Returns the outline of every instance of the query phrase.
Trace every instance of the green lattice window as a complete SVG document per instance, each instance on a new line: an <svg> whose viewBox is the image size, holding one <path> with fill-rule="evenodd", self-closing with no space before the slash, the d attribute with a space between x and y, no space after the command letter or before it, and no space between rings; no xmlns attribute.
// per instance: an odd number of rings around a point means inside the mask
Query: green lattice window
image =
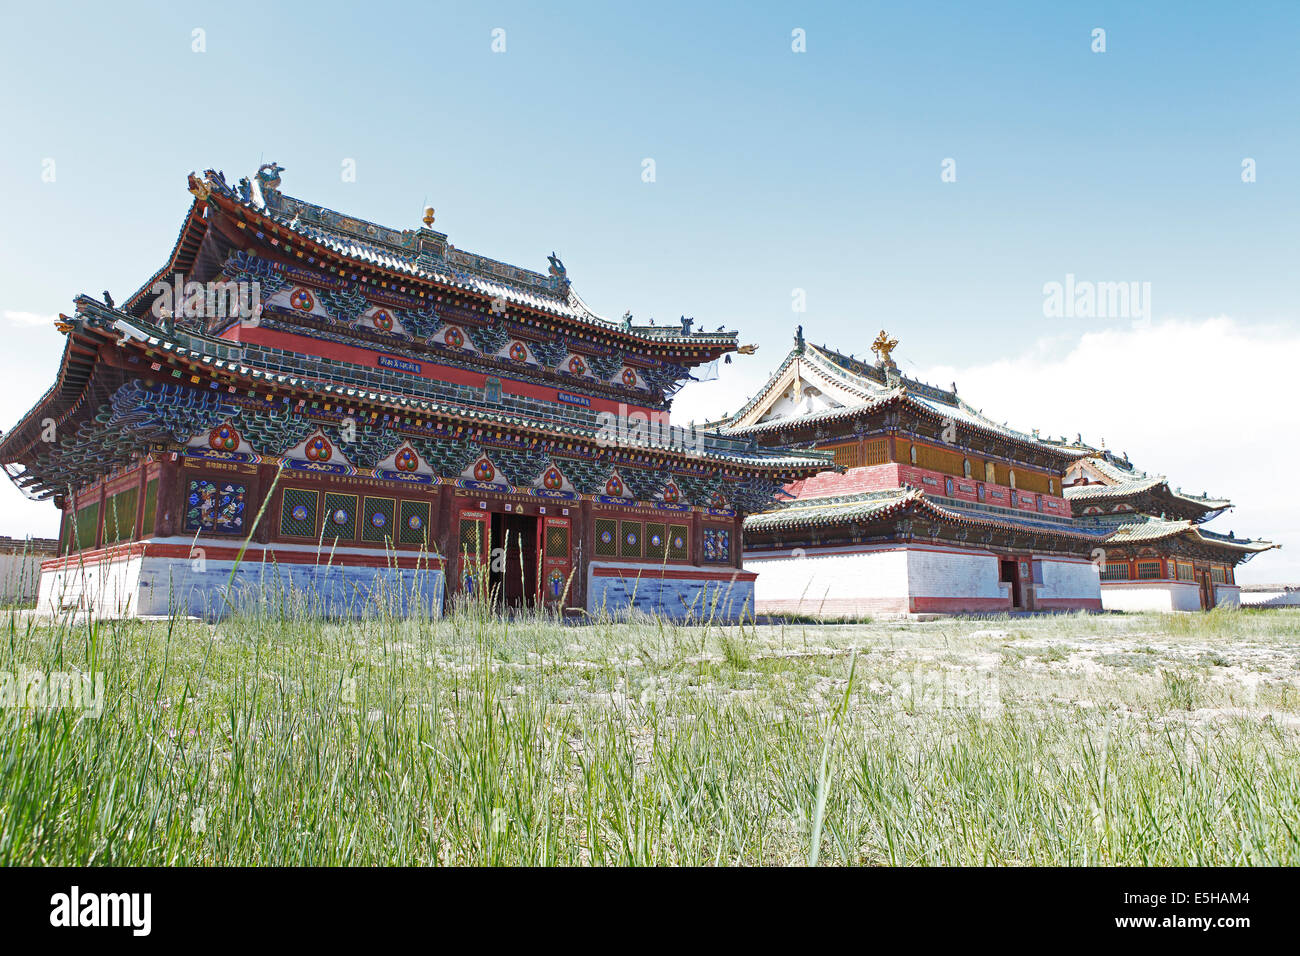
<svg viewBox="0 0 1300 956"><path fill-rule="evenodd" d="M1139 579L1160 579L1162 570L1160 561L1139 561L1137 567Z"/></svg>
<svg viewBox="0 0 1300 956"><path fill-rule="evenodd" d="M140 537L146 537L154 534L159 482L156 477L146 484Z"/></svg>
<svg viewBox="0 0 1300 956"><path fill-rule="evenodd" d="M91 548L95 546L99 522L100 509L98 501L77 511L73 532L72 542L70 550L76 551Z"/></svg>
<svg viewBox="0 0 1300 956"><path fill-rule="evenodd" d="M314 538L316 534L316 526L319 492L293 488L284 490L282 497L280 523L280 534L284 536Z"/></svg>
<svg viewBox="0 0 1300 956"><path fill-rule="evenodd" d="M430 506L428 502L404 500L400 504L400 528L398 534L400 544L427 546Z"/></svg>
<svg viewBox="0 0 1300 956"><path fill-rule="evenodd" d="M472 560L481 556L483 551L482 541L485 522L469 518L462 517L460 521L457 552L458 555L465 556Z"/></svg>
<svg viewBox="0 0 1300 956"><path fill-rule="evenodd" d="M361 535L365 541L384 541L392 538L395 512L395 499L366 497L364 502L363 519Z"/></svg>
<svg viewBox="0 0 1300 956"><path fill-rule="evenodd" d="M668 557L673 560L687 560L689 556L689 531L687 526L674 524L669 527L668 542Z"/></svg>
<svg viewBox="0 0 1300 956"><path fill-rule="evenodd" d="M328 492L324 495L324 538L331 539L351 540L356 538L358 495Z"/></svg>
<svg viewBox="0 0 1300 956"><path fill-rule="evenodd" d="M617 523L614 519L599 518L594 521L595 538L594 549L595 555L599 557L616 557L618 553L618 530Z"/></svg>
<svg viewBox="0 0 1300 956"><path fill-rule="evenodd" d="M663 523L647 522L644 527L644 539L645 557L660 561L665 557L667 548L667 536L666 527Z"/></svg>
<svg viewBox="0 0 1300 956"><path fill-rule="evenodd" d="M545 556L551 558L567 558L569 554L569 527L565 525L548 525L546 530L545 547Z"/></svg>
<svg viewBox="0 0 1300 956"><path fill-rule="evenodd" d="M633 558L642 556L642 526L640 522L632 521L621 521L619 531L619 553L622 558Z"/></svg>

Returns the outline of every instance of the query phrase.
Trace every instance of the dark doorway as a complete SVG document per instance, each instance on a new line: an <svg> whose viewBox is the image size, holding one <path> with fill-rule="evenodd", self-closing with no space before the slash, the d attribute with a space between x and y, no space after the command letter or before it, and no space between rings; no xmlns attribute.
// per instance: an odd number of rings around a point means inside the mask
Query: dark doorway
<svg viewBox="0 0 1300 956"><path fill-rule="evenodd" d="M1019 579L1018 564L1015 559L1001 559L1000 564L1000 581L1011 583L1011 601L1013 610L1022 608L1021 584Z"/></svg>
<svg viewBox="0 0 1300 956"><path fill-rule="evenodd" d="M489 579L494 599L500 606L508 609L529 607L535 602L537 590L537 517L512 513L494 513L491 518Z"/></svg>

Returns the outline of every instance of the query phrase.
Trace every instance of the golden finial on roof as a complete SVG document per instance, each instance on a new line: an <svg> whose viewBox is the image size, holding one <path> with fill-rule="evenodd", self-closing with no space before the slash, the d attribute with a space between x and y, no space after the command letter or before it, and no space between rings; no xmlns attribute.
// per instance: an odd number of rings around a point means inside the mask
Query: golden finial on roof
<svg viewBox="0 0 1300 956"><path fill-rule="evenodd" d="M885 330L882 329L872 344L872 351L878 354L882 364L887 365L894 365L890 356L891 351L898 345L898 340L890 338Z"/></svg>
<svg viewBox="0 0 1300 956"><path fill-rule="evenodd" d="M423 221L426 227L431 228L435 220L435 209L432 207L426 207L424 211Z"/></svg>

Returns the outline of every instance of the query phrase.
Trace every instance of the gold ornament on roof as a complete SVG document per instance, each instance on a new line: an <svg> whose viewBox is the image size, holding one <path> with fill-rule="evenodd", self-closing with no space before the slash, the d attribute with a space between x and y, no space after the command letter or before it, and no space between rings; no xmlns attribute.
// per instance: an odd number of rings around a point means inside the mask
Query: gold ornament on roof
<svg viewBox="0 0 1300 956"><path fill-rule="evenodd" d="M886 365L893 365L890 354L898 344L898 340L890 338L885 330L882 329L872 344L872 351L878 354L881 362Z"/></svg>
<svg viewBox="0 0 1300 956"><path fill-rule="evenodd" d="M424 211L423 221L426 227L432 227L435 220L435 211L433 207L426 207Z"/></svg>
<svg viewBox="0 0 1300 956"><path fill-rule="evenodd" d="M759 347L755 344L746 344L742 345L739 345L736 350L739 354L746 355L754 354Z"/></svg>

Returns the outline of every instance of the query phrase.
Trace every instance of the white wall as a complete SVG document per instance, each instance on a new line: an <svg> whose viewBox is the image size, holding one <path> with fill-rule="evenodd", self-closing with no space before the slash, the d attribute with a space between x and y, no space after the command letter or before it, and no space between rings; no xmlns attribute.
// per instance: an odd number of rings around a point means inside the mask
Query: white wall
<svg viewBox="0 0 1300 956"><path fill-rule="evenodd" d="M130 557L123 556L111 561L89 559L81 563L74 563L60 569L43 572L40 579L37 604L37 611L54 614L69 610L93 610L97 616L110 617L127 616L139 612L136 604L143 558L138 555Z"/></svg>
<svg viewBox="0 0 1300 956"><path fill-rule="evenodd" d="M750 553L744 556L744 569L758 574L755 591L758 613L804 613L831 617L865 615L873 613L905 613L908 609L908 552L900 548L882 548L878 550L849 552L845 549L797 549L792 552L776 552L772 558Z"/></svg>
<svg viewBox="0 0 1300 956"><path fill-rule="evenodd" d="M955 553L919 548L909 548L907 552L910 592L912 597L965 598L1000 600L1010 593L999 581L1000 564L997 556L988 552Z"/></svg>
<svg viewBox="0 0 1300 956"><path fill-rule="evenodd" d="M1042 583L1035 587L1036 598L1040 601L1083 600L1099 600L1101 596L1099 570L1092 562L1063 560L1048 557L1034 558L1041 563Z"/></svg>
<svg viewBox="0 0 1300 956"><path fill-rule="evenodd" d="M0 599L6 602L29 600L37 595L41 562L52 556L48 554L27 553L0 554Z"/></svg>
<svg viewBox="0 0 1300 956"><path fill-rule="evenodd" d="M1240 606L1241 602L1240 597L1240 587L1236 585L1215 584L1215 592L1216 606L1226 606L1233 607Z"/></svg>
<svg viewBox="0 0 1300 956"><path fill-rule="evenodd" d="M1200 609L1199 586L1192 582L1155 581L1148 582L1133 581L1102 581L1101 590L1103 608L1107 610L1128 611L1168 611L1183 610L1192 611Z"/></svg>

